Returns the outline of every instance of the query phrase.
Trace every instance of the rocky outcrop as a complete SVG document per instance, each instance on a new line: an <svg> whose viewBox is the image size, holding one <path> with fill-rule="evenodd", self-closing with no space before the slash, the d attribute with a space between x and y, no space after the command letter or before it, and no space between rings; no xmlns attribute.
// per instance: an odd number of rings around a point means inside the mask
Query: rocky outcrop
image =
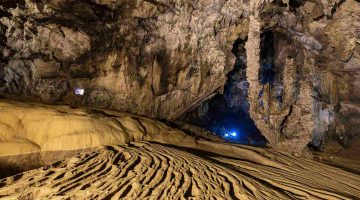
<svg viewBox="0 0 360 200"><path fill-rule="evenodd" d="M316 126L313 136L312 144L322 149L336 151L337 149L349 146L360 137L359 128L359 113L351 108L357 108L359 104L358 92L359 88L357 84L359 78L358 76L360 63L358 59L360 46L359 42L360 36L360 4L358 1L349 0L345 1L319 1L311 4L306 2L299 10L304 17L303 21L303 25L308 34L317 40L322 46L321 50L308 56L308 60L314 66L310 68L312 77L311 82L313 87L315 100L313 113ZM315 10L320 10L321 14L312 15L318 11Z"/></svg>
<svg viewBox="0 0 360 200"><path fill-rule="evenodd" d="M231 52L232 43L242 34L246 34L246 21L241 17L245 11L246 5L239 1L141 1L66 1L62 2L52 1L6 1L1 4L0 25L1 44L0 93L34 97L44 102L95 106L115 109L155 117L174 119L211 96L216 90L220 90L226 80L226 74L234 63L234 57ZM74 88L84 88L84 96L74 96Z"/></svg>
<svg viewBox="0 0 360 200"><path fill-rule="evenodd" d="M296 4L291 0L287 5L282 5L278 2L271 4L253 4L257 6L250 17L247 50L247 79L249 83L249 93L250 113L256 125L267 139L270 146L288 151L300 152L309 142L322 149L327 141L331 147L331 138L336 138L343 145L359 137L358 131L355 131L357 114L352 112L354 119L350 122L344 122L344 114L340 108L346 106L347 98L351 98L355 105L356 93L349 94L354 90L353 84L343 80L349 76L346 67L359 65L352 60L352 56L357 54L355 47L359 37L359 27L357 23L353 24L345 20L359 21L359 2L354 1L330 2L304 2L300 1ZM261 38L262 31L270 29L275 38L275 47L273 55L265 55ZM260 77L264 76L263 64L274 64L275 80L271 83L263 83ZM356 80L357 70L352 70L352 80ZM332 12L327 12L330 6ZM340 41L340 37L346 39ZM259 15L257 10L261 10Z"/></svg>

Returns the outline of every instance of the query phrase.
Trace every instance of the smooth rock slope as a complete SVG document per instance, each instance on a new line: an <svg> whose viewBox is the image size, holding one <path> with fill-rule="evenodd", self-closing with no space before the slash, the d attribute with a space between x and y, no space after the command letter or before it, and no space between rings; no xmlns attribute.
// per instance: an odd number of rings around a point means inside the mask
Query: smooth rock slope
<svg viewBox="0 0 360 200"><path fill-rule="evenodd" d="M42 166L75 154L79 152L93 150L101 145L122 144L126 144L132 141L138 141L142 140L176 144L178 143L189 144L195 143L195 137L204 137L218 140L220 139L208 132L198 128L195 133L191 131L192 127L185 124L179 124L187 133L177 127L172 128L164 123L146 118L140 116L106 110L102 110L87 108L72 108L68 106L49 106L37 104L26 103L22 103L11 101L0 101L0 177L10 173L18 172ZM194 133L191 137L188 133Z"/></svg>
<svg viewBox="0 0 360 200"><path fill-rule="evenodd" d="M194 137L190 136L179 128L172 128L164 123L136 115L105 110L85 108L72 108L68 106L49 106L37 104L22 103L11 101L0 101L0 156L7 155L13 155L43 151L53 151L74 150L82 148L97 147L97 146L115 144L125 144L134 141L144 140L165 143L190 143L195 141ZM197 128L197 136L218 138L206 131ZM192 129L189 125L186 129Z"/></svg>

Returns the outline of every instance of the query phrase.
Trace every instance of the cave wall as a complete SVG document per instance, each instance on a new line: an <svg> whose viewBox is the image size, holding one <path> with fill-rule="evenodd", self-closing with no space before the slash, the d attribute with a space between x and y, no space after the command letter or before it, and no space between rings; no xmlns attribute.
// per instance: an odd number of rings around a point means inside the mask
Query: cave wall
<svg viewBox="0 0 360 200"><path fill-rule="evenodd" d="M309 142L317 148L330 150L342 148L348 146L359 138L359 113L357 109L358 105L358 76L360 64L358 59L359 49L360 28L359 24L360 8L359 2L354 0L341 1L276 1L258 6L250 17L247 47L247 57L248 61L247 78L250 84L248 98L250 105L250 113L260 131L267 139L270 146L281 149L298 152L306 150L306 146ZM289 40L289 45L275 40L275 53L274 62L278 76L276 80L280 78L282 87L282 103L277 99L276 90L272 84L260 87L258 77L262 65L261 54L260 33L270 30L286 35L284 41ZM262 10L259 14L255 11Z"/></svg>
<svg viewBox="0 0 360 200"><path fill-rule="evenodd" d="M313 116L315 125L311 143L315 146L321 149L335 150L338 148L348 147L360 137L359 129L360 125L359 110L355 109L359 107L359 92L360 87L359 83L360 56L360 2L353 0L341 1L337 0L325 1L303 2L301 6L295 11L296 15L302 16L302 28L311 39L317 42L310 46L309 40L305 41L300 36L299 41L307 45L303 46L309 50L311 46L316 47L316 43L320 44L321 48L315 51L306 51L304 62L308 66L313 99Z"/></svg>
<svg viewBox="0 0 360 200"><path fill-rule="evenodd" d="M240 38L233 44L242 47L241 51L232 51L237 58L232 71L228 74L228 78L222 98L226 100L217 104L225 110L244 111L249 112L256 125L267 139L269 146L287 151L307 153L307 144L316 149L334 151L347 147L351 147L359 139L359 114L357 98L358 94L356 84L360 66L358 60L359 32L358 15L359 1L338 1L334 2L312 1L274 1L260 4L255 3L256 8L250 12L250 30L246 38ZM205 122L222 112L211 113L211 105L219 102L219 96L206 102L185 116L184 120L199 122L208 126ZM265 83L267 71L263 67L269 64L273 66L272 73L274 73L270 84ZM243 48L246 42L248 52ZM239 118L239 123L246 121ZM244 67L239 67L243 63ZM351 19L354 23L350 23Z"/></svg>
<svg viewBox="0 0 360 200"><path fill-rule="evenodd" d="M231 68L235 58L230 51L233 42L241 35L246 35L247 27L245 18L247 5L241 1L232 0L228 1L204 0L200 1L180 0L152 1L140 0L134 1L120 0L114 1L98 0L86 1L64 0L60 1L50 0L35 1L31 0L7 0L1 2L0 23L0 60L0 93L9 96L20 96L48 103L61 103L102 107L132 112L149 116L170 119L175 118L209 97L217 90L221 90L226 80L226 74ZM74 96L74 88L85 88L84 96Z"/></svg>
<svg viewBox="0 0 360 200"><path fill-rule="evenodd" d="M259 101L265 102L265 110L251 116L263 135L277 135L266 138L270 144L285 142L286 149L302 142L298 149L302 149L309 141L315 147L321 149L338 149L351 146L360 136L360 73L360 8L358 0L276 0L272 1L206 0L193 1L187 0L138 0L134 1L124 0L79 0L40 0L3 0L0 5L0 95L10 98L17 97L49 103L93 106L126 111L159 118L177 119L223 90L226 80L233 81L232 94L224 97L230 107L249 109L253 113L251 105L258 105ZM274 32L274 49L275 81L273 88L261 85L261 38L261 34L268 31ZM231 52L234 42L240 39L247 42L246 58L234 60L239 56ZM247 68L229 78L227 74L239 60L247 63ZM85 88L84 96L74 95L75 88ZM279 92L283 102L276 98ZM259 99L259 92L266 93ZM249 95L247 89L250 84Z"/></svg>

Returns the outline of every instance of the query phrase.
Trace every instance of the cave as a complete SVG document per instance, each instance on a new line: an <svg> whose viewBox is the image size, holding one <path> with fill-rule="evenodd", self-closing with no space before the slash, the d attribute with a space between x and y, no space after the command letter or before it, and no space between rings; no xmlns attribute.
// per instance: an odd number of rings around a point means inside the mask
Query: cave
<svg viewBox="0 0 360 200"><path fill-rule="evenodd" d="M246 52L245 47L246 39L238 38L233 44L231 51L236 58L233 68L227 75L227 80L224 86L223 92L217 94L212 98L206 101L196 108L183 116L180 119L200 126L211 131L224 138L226 141L257 146L265 146L266 140L261 134L255 125L248 112L249 106L247 99L247 95L248 83L246 79ZM265 60L263 66L267 66L265 61L270 61L272 66L274 57L273 53L274 51L272 33L269 31L262 35L262 51L261 60ZM264 79L273 79L273 74L268 73L268 69L260 71L263 73L259 73L259 82L263 83ZM271 77L265 77L270 74Z"/></svg>
<svg viewBox="0 0 360 200"><path fill-rule="evenodd" d="M182 0L140 0L134 1L110 0L0 0L0 199L285 199L360 199L360 2L356 0L246 0L204 1Z"/></svg>
<svg viewBox="0 0 360 200"><path fill-rule="evenodd" d="M247 39L238 38L233 45L231 51L236 57L233 69L227 75L227 80L222 93L219 93L193 110L181 117L181 120L198 125L215 133L230 142L259 146L265 146L267 142L265 137L261 135L261 133L250 116L249 111L249 104L247 99L248 91L248 83L246 77L246 53L245 44ZM281 87L281 73L276 76L275 72L280 70L275 68L275 40L273 30L267 30L261 34L260 53L260 67L258 81L262 87L267 84L276 89ZM276 97L280 102L282 98L281 89L277 93ZM258 96L261 96L263 91L261 90ZM276 39L281 40L279 36Z"/></svg>

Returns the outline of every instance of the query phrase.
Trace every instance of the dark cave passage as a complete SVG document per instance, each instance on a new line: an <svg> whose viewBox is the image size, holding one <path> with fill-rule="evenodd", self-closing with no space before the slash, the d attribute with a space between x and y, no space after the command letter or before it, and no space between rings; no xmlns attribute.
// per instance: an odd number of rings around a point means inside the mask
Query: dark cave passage
<svg viewBox="0 0 360 200"><path fill-rule="evenodd" d="M227 74L228 79L225 85L223 94L217 94L212 99L208 100L192 111L183 116L182 120L201 126L213 132L222 137L227 141L237 143L259 146L265 146L266 140L255 125L248 112L249 108L247 97L248 83L246 79L246 59L245 40L239 38L234 42L232 52L236 57L236 61L234 65L234 69ZM272 65L273 66L273 40L266 38L270 42L262 48L270 49L268 51L264 51L264 56L269 64L265 64L258 80L270 82L274 77Z"/></svg>
<svg viewBox="0 0 360 200"><path fill-rule="evenodd" d="M218 94L211 99L205 102L194 110L183 116L182 120L201 126L209 130L214 132L228 141L237 143L261 146L266 145L266 140L255 125L249 114L249 104L247 99L248 91L248 83L246 79L246 69L247 63L245 46L246 40L238 38L233 45L232 52L236 57L236 61L233 70L226 75L228 79L225 85L223 94ZM261 44L260 61L261 67L259 71L259 81L262 85L271 84L269 85L278 91L278 86L279 78L276 73L275 61L275 36L272 30L261 33ZM279 99L280 101L281 97L280 92Z"/></svg>
<svg viewBox="0 0 360 200"><path fill-rule="evenodd" d="M227 141L237 143L259 146L263 146L266 144L266 140L261 134L250 117L248 112L243 110L243 106L242 108L241 105L232 106L227 103L229 103L226 96L232 94L218 94L211 99L205 102L197 108L186 115L181 119L183 120L202 127L211 131L222 137ZM226 84L228 88L231 88L230 84ZM240 102L243 104L247 104L248 103Z"/></svg>
<svg viewBox="0 0 360 200"><path fill-rule="evenodd" d="M209 106L208 115L208 120L206 125L208 129L218 134L228 141L231 142L260 146L264 146L266 143L266 139L262 136L260 132L255 125L253 121L249 115L248 111L243 110L244 108L239 105L235 105L231 106L229 101L226 96L231 96L231 94L227 93L223 95L219 94L214 97L211 101ZM227 85L228 89L232 87Z"/></svg>

